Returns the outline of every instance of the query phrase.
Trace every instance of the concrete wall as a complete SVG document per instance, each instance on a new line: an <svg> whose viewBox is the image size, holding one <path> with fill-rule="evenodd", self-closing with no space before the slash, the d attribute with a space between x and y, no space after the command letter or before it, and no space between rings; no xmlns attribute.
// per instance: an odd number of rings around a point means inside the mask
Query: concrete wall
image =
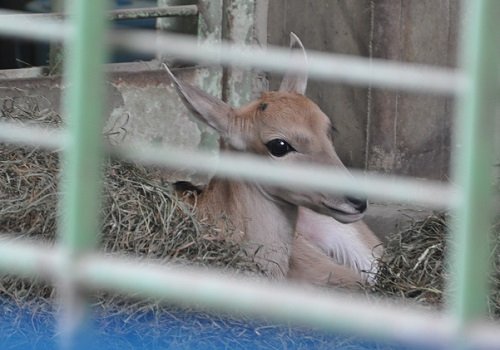
<svg viewBox="0 0 500 350"><path fill-rule="evenodd" d="M289 33L293 31L301 37L307 49L388 59L407 62L447 66L455 65L457 34L458 0L425 0L413 1L379 0L375 1L365 0L274 0L269 2L268 27L268 40L270 44L287 46ZM376 171L437 179L447 178L449 163L451 116L453 111L453 101L446 97L372 89L370 94L366 88L355 88L339 84L311 82L307 94L331 117L339 131L335 141L339 154L346 164L354 167ZM279 77L272 77L271 88L278 85Z"/></svg>
<svg viewBox="0 0 500 350"><path fill-rule="evenodd" d="M214 133L208 126L202 125L193 118L180 99L164 69L151 69L150 63L135 63L115 66L107 76L107 105L103 131L106 141L115 144L147 143L162 147L170 145L191 150L205 148L208 137ZM45 77L5 78L0 75L0 120L15 121L21 116L31 116L34 120L27 123L43 124L45 120L53 120L50 116L61 115L61 96L67 87L60 77ZM197 185L206 183L209 176L198 174L190 170L180 169L176 171L162 170L157 169L157 175L168 181L191 181ZM199 70L194 68L175 69L175 74L181 79L192 84L197 82ZM42 125L52 127L55 125Z"/></svg>

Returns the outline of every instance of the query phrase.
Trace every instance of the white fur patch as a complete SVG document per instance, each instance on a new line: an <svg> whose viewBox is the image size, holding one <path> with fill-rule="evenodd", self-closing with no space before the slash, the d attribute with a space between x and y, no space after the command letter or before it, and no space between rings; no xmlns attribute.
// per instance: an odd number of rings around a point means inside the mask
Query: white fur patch
<svg viewBox="0 0 500 350"><path fill-rule="evenodd" d="M343 224L330 217L318 214L308 209L301 207L299 213L296 229L300 233L309 241L321 249L334 260L339 264L347 266L361 273L368 283L374 283L374 279L377 268L371 248L362 240L360 232L352 225L348 224Z"/></svg>

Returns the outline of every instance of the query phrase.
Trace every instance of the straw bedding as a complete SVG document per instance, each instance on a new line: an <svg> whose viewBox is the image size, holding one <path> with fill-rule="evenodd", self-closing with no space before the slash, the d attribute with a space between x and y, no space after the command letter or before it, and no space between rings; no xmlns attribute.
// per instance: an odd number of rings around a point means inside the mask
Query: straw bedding
<svg viewBox="0 0 500 350"><path fill-rule="evenodd" d="M429 216L423 220L415 222L406 229L391 235L386 245L386 251L380 262L380 268L375 286L370 291L382 296L414 301L425 306L439 308L443 307L443 301L448 298L445 293L447 285L450 279L450 268L448 259L448 247L453 241L449 240L448 225L450 216L440 213ZM489 300L489 316L496 318L500 317L500 237L497 223L493 226L491 239L493 250L490 256L492 272L490 278L491 294Z"/></svg>
<svg viewBox="0 0 500 350"><path fill-rule="evenodd" d="M196 209L181 199L170 185L159 180L143 167L107 158L105 162L103 193L102 227L99 247L107 253L131 254L141 257L177 263L229 269L250 274L262 274L259 266L236 244L222 239L218 231L208 223L197 220L195 216ZM60 161L58 153L29 148L0 144L0 232L27 238L51 242L55 241L58 218L57 202L60 196ZM60 116L47 110L40 110L27 99L19 103L14 100L4 102L0 114L0 119L27 124L42 124L57 127L62 124ZM17 300L30 296L49 298L52 294L52 288L22 280L6 277L0 284L0 293L12 296Z"/></svg>

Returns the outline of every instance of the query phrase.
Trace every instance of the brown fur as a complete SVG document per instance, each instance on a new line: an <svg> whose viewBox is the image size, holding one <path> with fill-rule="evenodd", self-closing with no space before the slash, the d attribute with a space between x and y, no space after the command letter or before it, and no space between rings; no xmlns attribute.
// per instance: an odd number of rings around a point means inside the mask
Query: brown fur
<svg viewBox="0 0 500 350"><path fill-rule="evenodd" d="M222 212L238 230L239 234L230 238L244 243L249 251L263 267L271 277L279 279L286 277L296 280L322 285L328 284L352 287L362 282L363 278L357 271L337 263L329 256L299 233L295 234L295 223L297 219L297 207L287 202L269 198L258 184L213 180L202 194L198 203L201 215L219 223L221 227L225 224L221 217ZM336 155L330 142L330 121L313 102L301 95L293 93L274 92L263 94L262 98L236 111L231 129L233 133L245 133L245 152L267 155L268 151L265 147L265 142L276 135L294 141L294 146L300 149L302 153L315 153L315 159L308 159L303 155L297 157L299 161L325 163L345 169ZM356 224L367 246L374 247L381 243L366 225ZM264 111L260 107L264 102L267 106Z"/></svg>
<svg viewBox="0 0 500 350"><path fill-rule="evenodd" d="M224 230L225 220L221 220L221 214L237 228L237 234L227 238L240 242L273 279L287 278L323 285L339 285L352 287L365 280L363 269L369 269L373 255L372 250L380 243L371 230L359 223L366 208L366 201L331 194L299 191L295 189L270 187L247 181L236 182L214 179L202 193L198 203L200 215L220 225ZM193 111L198 118L218 131L222 139L222 151L244 152L264 156L278 165L282 162L297 162L305 165L315 163L332 166L342 172L348 173L333 148L331 133L332 126L329 119L316 104L303 95L308 82L303 66L306 60L304 48L296 36L292 35L292 47L298 47L302 52L293 58L299 63L298 72L285 75L279 91L262 93L261 98L238 109L233 108L222 101L207 94L200 89L177 80L167 68L170 77L187 107ZM293 148L285 154L273 155L267 145L277 140L286 142ZM301 227L301 232L296 233L296 227Z"/></svg>

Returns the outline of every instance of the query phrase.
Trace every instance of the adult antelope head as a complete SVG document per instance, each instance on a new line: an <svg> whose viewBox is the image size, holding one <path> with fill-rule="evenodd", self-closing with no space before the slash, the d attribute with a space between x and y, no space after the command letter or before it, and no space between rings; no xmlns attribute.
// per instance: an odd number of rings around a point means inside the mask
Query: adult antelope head
<svg viewBox="0 0 500 350"><path fill-rule="evenodd" d="M331 166L346 172L347 170L337 155L332 142L332 123L316 104L304 96L307 84L307 59L304 47L298 37L292 33L291 38L292 59L296 66L295 72L286 73L278 92L264 92L259 99L239 108L234 108L196 87L179 80L166 68L186 106L201 120L219 132L226 148L235 151L247 152L272 158L276 162L298 162L304 164L317 163ZM351 223L361 219L367 207L366 199L313 192L300 192L288 189L262 186L262 191L274 200L308 208L318 213L332 217L342 223Z"/></svg>

